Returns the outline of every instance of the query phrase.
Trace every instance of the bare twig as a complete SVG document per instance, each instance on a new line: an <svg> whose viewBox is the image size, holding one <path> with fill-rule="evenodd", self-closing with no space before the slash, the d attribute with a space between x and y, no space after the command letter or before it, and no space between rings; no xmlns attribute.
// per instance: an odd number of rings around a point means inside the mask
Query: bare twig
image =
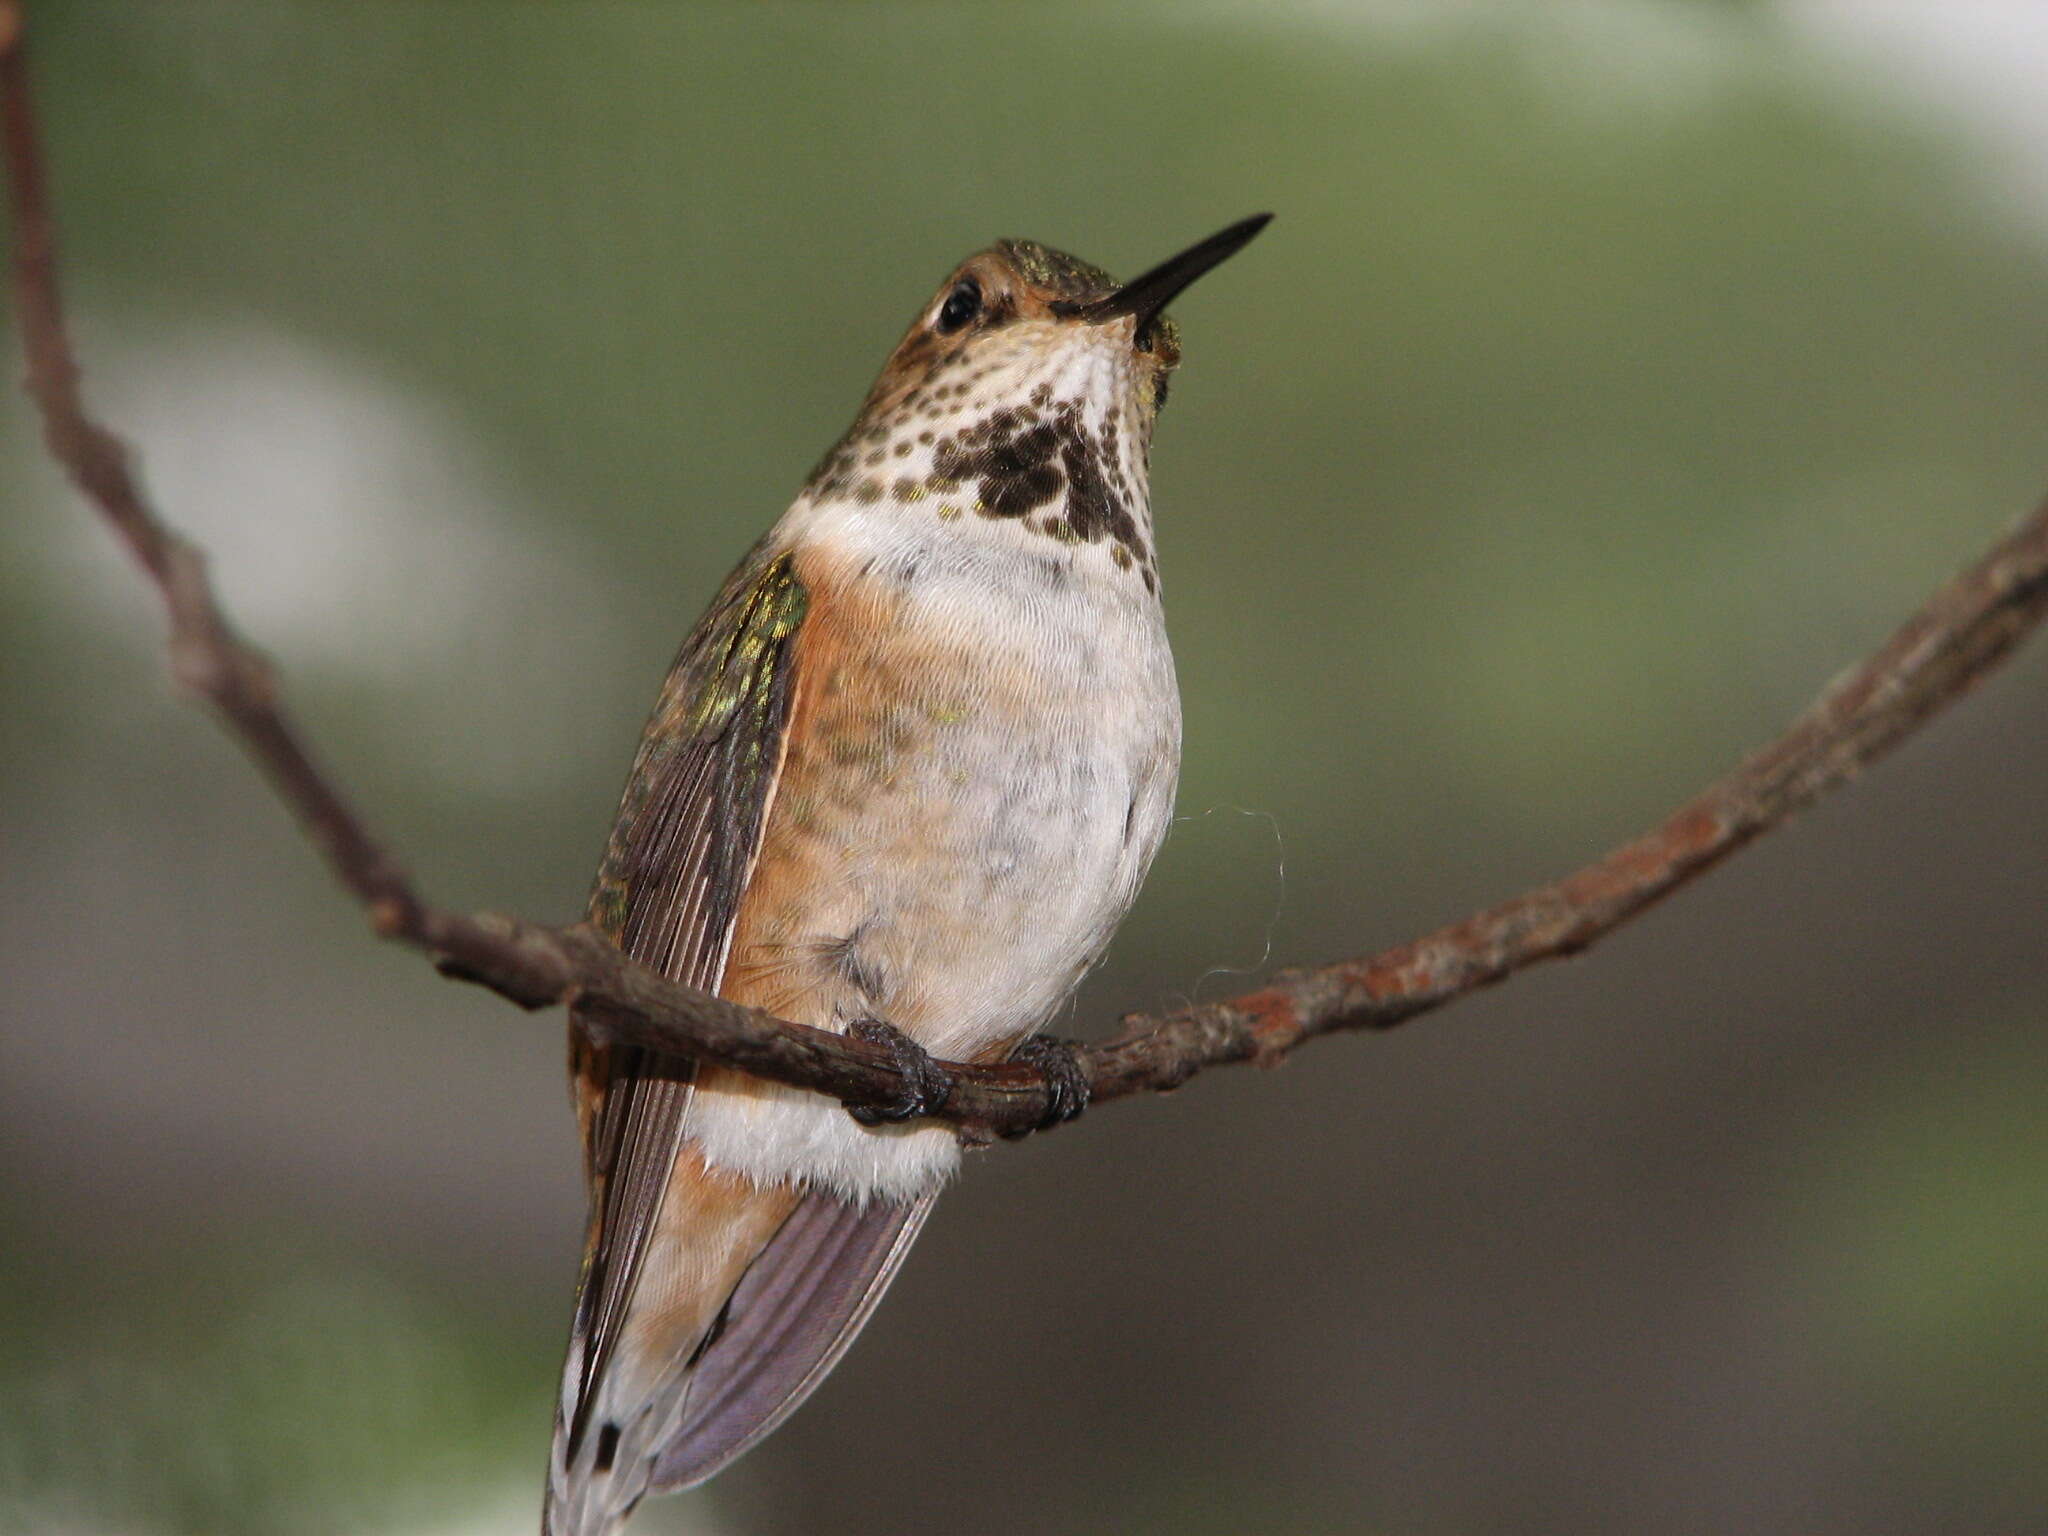
<svg viewBox="0 0 2048 1536"><path fill-rule="evenodd" d="M201 554L161 521L138 486L121 443L86 413L60 299L52 222L27 82L19 0L0 0L0 88L14 233L13 279L31 392L42 412L49 449L153 581L165 604L172 675L181 687L210 704L291 808L381 934L427 951L445 973L481 984L528 1009L572 1002L613 1037L723 1064L856 1103L883 1104L899 1098L898 1071L881 1048L772 1017L674 983L631 961L585 925L554 929L492 914L460 914L431 907L316 763L279 703L270 665L233 630L215 599ZM1229 1000L1160 1016L1127 1015L1114 1037L1079 1054L1095 1102L1175 1088L1205 1068L1235 1062L1275 1063L1305 1040L1340 1031L1390 1028L1539 962L1583 949L1878 759L1987 674L2048 611L2048 506L2042 507L1936 594L1880 650L1826 692L1784 734L1650 831L1569 877L1376 956L1279 974L1266 986ZM1045 1116L1048 1089L1038 1072L1020 1067L947 1065L955 1086L940 1116L980 1135L1028 1131Z"/></svg>

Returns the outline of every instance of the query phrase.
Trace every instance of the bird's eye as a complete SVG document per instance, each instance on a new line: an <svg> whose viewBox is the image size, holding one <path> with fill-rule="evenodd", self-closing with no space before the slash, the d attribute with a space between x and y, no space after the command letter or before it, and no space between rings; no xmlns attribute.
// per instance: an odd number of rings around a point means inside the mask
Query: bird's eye
<svg viewBox="0 0 2048 1536"><path fill-rule="evenodd" d="M942 335L960 330L980 314L983 300L981 288L973 278L967 278L954 285L944 301L936 318L935 327Z"/></svg>

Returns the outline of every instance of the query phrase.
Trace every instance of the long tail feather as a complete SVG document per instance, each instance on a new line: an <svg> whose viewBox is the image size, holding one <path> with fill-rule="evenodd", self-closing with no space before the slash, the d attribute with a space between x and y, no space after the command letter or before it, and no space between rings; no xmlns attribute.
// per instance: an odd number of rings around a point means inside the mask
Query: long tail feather
<svg viewBox="0 0 2048 1536"><path fill-rule="evenodd" d="M823 1193L807 1195L739 1284L728 1305L723 1329L696 1366L682 1420L656 1460L651 1486L660 1492L702 1483L765 1436L797 1408L837 1362L868 1319L921 1228L935 1195L906 1204L872 1204L863 1209Z"/></svg>
<svg viewBox="0 0 2048 1536"><path fill-rule="evenodd" d="M571 1343L543 1525L545 1536L612 1536L644 1495L701 1484L771 1431L813 1391L857 1335L908 1251L936 1196L904 1204L874 1203L861 1207L820 1192L803 1195L770 1189L728 1204L721 1220L700 1209L691 1230L695 1275L655 1258L643 1271L625 1328L635 1342L578 1392L580 1339ZM764 1230L753 1224L786 1212L786 1219Z"/></svg>

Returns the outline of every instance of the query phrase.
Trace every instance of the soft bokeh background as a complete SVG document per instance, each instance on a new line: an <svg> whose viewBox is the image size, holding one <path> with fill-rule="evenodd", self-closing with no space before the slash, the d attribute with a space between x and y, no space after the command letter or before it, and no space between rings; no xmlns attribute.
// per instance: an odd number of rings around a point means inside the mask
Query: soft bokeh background
<svg viewBox="0 0 2048 1536"><path fill-rule="evenodd" d="M2048 485L2048 10L2031 0L868 6L37 2L38 61L89 382L173 516L212 545L234 610L281 659L304 724L437 898L565 919L577 912L646 703L698 606L845 423L887 346L951 261L997 234L1028 233L1130 271L1255 208L1280 211L1270 234L1179 306L1190 354L1156 448L1156 499L1189 720L1182 823L1076 1023L1239 986L1262 966L1390 943L1565 869L1647 822L1764 737ZM1320 1045L1277 1076L1237 1070L975 1162L850 1359L790 1426L710 1490L648 1507L637 1529L658 1532L1925 1532L2035 1529L2048 1500L2048 951L2048 649L2038 647L1891 765L1598 950L1388 1037ZM557 1018L528 1019L374 942L229 743L166 692L150 600L42 461L17 398L0 467L0 1529L91 1536L530 1532L581 1218Z"/></svg>

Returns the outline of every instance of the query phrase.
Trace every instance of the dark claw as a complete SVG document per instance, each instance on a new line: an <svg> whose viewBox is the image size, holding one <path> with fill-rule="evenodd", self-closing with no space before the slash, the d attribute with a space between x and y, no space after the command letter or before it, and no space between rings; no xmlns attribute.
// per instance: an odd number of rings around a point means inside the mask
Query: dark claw
<svg viewBox="0 0 2048 1536"><path fill-rule="evenodd" d="M1077 1054L1083 1043L1044 1036L1032 1036L1012 1053L1010 1061L1037 1069L1046 1084L1047 1108L1044 1116L1032 1130L1044 1130L1077 1118L1084 1112L1090 1101L1090 1082ZM1032 1133L1028 1130L1008 1134L1013 1138Z"/></svg>
<svg viewBox="0 0 2048 1536"><path fill-rule="evenodd" d="M891 1025L876 1019L863 1019L849 1025L849 1034L887 1049L902 1080L900 1095L895 1101L881 1106L845 1102L848 1113L861 1125L870 1127L900 1122L942 1109L953 1088L952 1079L921 1046Z"/></svg>

